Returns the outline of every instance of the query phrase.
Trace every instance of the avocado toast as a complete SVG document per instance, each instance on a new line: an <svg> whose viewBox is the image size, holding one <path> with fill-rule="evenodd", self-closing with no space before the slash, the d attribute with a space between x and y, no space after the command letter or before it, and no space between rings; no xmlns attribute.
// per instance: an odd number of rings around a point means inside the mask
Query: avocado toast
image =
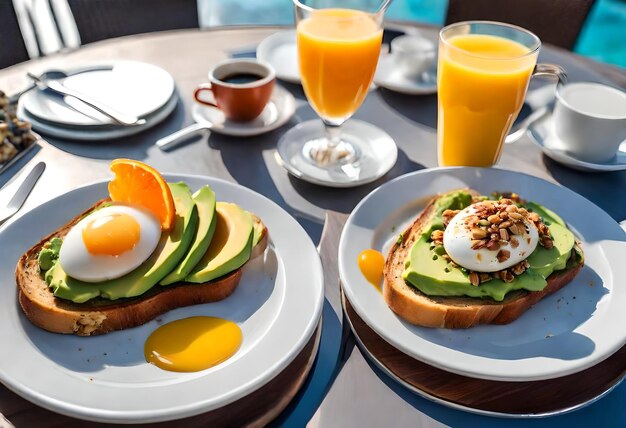
<svg viewBox="0 0 626 428"><path fill-rule="evenodd" d="M139 266L125 273L99 280L85 282L64 272L70 265L61 265L64 247L71 231L108 208L124 205L106 198L101 200L29 249L19 260L16 269L19 302L24 312L31 322L48 331L85 336L100 334L141 325L161 314L175 308L220 300L229 296L239 284L242 266L250 259L262 253L267 243L267 231L260 219L233 204L215 201L215 196L209 186L205 186L193 195L185 183L171 183L166 186L171 190L176 213L171 229L162 229L155 249L140 261ZM213 275L202 275L209 266ZM102 268L92 261L92 269ZM97 261L97 256L87 255Z"/></svg>
<svg viewBox="0 0 626 428"><path fill-rule="evenodd" d="M446 193L433 198L419 216L404 232L390 250L385 263L383 297L391 309L404 319L414 324L428 327L449 328L467 328L480 324L506 324L516 319L534 304L547 295L555 292L572 280L583 266L583 254L579 244L558 215L540 205L520 200L515 194L513 200L497 196L504 204L515 205L514 212L540 219L537 223L543 232L538 235L539 243L531 254L525 254L515 264L504 269L485 271L464 267L450 258L443 236L447 227L458 213L475 205L488 204L500 206L500 202L493 202L471 190L463 189ZM477 253L489 243L489 233L495 231L499 232L499 228L488 221L484 218L477 218L481 226L474 225L471 255L479 260L483 254ZM498 246L492 251L499 255L512 252L510 244L498 237ZM514 226L506 228L502 236L512 241L521 237Z"/></svg>

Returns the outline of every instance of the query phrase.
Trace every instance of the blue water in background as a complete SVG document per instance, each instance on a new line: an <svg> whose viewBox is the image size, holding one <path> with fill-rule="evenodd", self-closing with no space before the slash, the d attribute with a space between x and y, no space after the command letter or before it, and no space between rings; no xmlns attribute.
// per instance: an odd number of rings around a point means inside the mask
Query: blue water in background
<svg viewBox="0 0 626 428"><path fill-rule="evenodd" d="M583 28L575 49L575 52L600 61L626 67L626 0L597 0ZM294 14L291 0L217 0L218 8L214 23L225 25L252 24L292 24ZM440 25L444 23L447 4L447 0L394 0L391 5L386 15L388 19L416 21Z"/></svg>
<svg viewBox="0 0 626 428"><path fill-rule="evenodd" d="M626 67L626 0L597 0L594 5L584 25L574 50L578 53L600 61ZM393 0L387 15L388 19L413 20L442 25L445 19L447 0Z"/></svg>

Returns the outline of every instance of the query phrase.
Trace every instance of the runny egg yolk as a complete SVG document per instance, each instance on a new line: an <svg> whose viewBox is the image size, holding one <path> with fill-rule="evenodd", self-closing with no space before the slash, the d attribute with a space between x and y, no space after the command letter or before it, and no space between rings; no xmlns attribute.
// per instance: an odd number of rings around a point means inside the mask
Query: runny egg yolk
<svg viewBox="0 0 626 428"><path fill-rule="evenodd" d="M383 255L377 251L372 249L368 249L361 252L358 257L358 265L361 272L367 280L369 282L375 286L380 292L380 286L383 276L383 271L385 260Z"/></svg>
<svg viewBox="0 0 626 428"><path fill-rule="evenodd" d="M94 219L86 225L82 232L83 241L88 252L94 255L107 255L116 256L132 249L140 241L140 226L136 219L130 215L122 213L113 213L109 215Z"/></svg>
<svg viewBox="0 0 626 428"><path fill-rule="evenodd" d="M219 318L202 316L196 316L175 321L165 324L154 331L148 338L144 346L144 354L146 361L162 369L177 372L191 372L200 371L216 365L226 360L236 353L242 343L242 332L238 325L231 321Z"/></svg>

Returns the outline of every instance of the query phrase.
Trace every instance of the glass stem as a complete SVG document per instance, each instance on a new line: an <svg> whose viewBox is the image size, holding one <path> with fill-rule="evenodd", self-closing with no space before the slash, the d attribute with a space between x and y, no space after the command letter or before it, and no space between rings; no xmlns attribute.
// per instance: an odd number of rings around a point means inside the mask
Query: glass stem
<svg viewBox="0 0 626 428"><path fill-rule="evenodd" d="M335 150L341 141L341 125L331 124L324 121L325 129L325 135L328 141L328 150L332 151Z"/></svg>

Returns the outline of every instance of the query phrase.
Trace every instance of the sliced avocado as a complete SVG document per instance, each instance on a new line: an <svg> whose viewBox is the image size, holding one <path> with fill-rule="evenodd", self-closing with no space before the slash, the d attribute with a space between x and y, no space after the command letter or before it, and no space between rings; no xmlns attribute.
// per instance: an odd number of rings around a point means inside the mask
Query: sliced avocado
<svg viewBox="0 0 626 428"><path fill-rule="evenodd" d="M199 221L195 237L186 255L176 268L159 283L162 285L166 285L181 281L187 276L198 263L207 250L214 234L215 228L217 223L215 194L208 185L198 190L193 196L198 212Z"/></svg>
<svg viewBox="0 0 626 428"><path fill-rule="evenodd" d="M253 237L252 246L253 248L257 246L261 241L264 236L264 231L265 227L261 221L255 216L253 216Z"/></svg>
<svg viewBox="0 0 626 428"><path fill-rule="evenodd" d="M184 256L195 235L198 222L198 216L197 209L187 185L183 183L173 183L169 185L174 199L176 214L175 224L171 231L162 234L156 249L148 259L135 270L119 278L98 283L86 283L67 276L58 262L47 272L45 278L56 297L81 303L100 296L111 300L139 296L151 288L173 269Z"/></svg>
<svg viewBox="0 0 626 428"><path fill-rule="evenodd" d="M557 214L545 207L534 202L527 202L525 207L531 211L535 212L541 217L545 224L549 226L553 222L557 223L566 228L565 222Z"/></svg>
<svg viewBox="0 0 626 428"><path fill-rule="evenodd" d="M237 269L247 262L250 257L254 235L252 216L235 204L222 202L217 202L216 207L217 226L208 250L186 279L187 282L202 283L207 282L231 272Z"/></svg>
<svg viewBox="0 0 626 428"><path fill-rule="evenodd" d="M553 271L565 269L567 262L570 257L572 248L574 247L575 239L574 235L565 227L556 221L548 226L553 240L553 247L549 250L539 246L527 259L530 266L533 270L545 277L549 276Z"/></svg>
<svg viewBox="0 0 626 428"><path fill-rule="evenodd" d="M38 256L38 261L41 273L50 269L58 260L62 243L62 239L56 237L45 243Z"/></svg>

